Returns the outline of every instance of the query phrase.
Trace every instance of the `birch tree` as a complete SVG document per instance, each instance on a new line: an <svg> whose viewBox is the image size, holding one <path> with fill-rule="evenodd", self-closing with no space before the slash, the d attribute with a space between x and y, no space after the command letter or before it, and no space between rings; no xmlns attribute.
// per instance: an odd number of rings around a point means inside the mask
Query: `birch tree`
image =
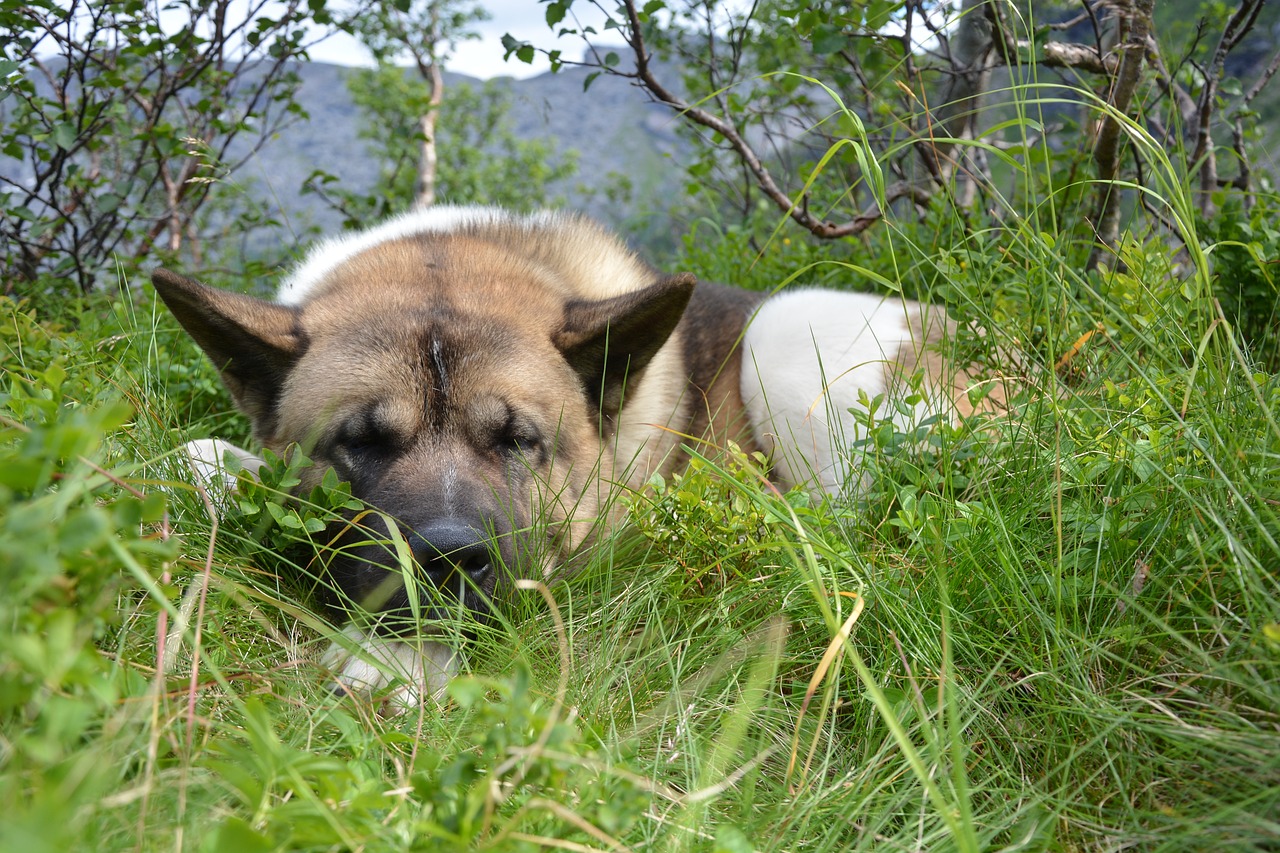
<svg viewBox="0 0 1280 853"><path fill-rule="evenodd" d="M470 0L406 0L390 4L375 3L359 12L350 22L351 28L369 48L380 65L391 65L406 56L429 89L429 100L416 120L419 149L418 178L415 193L415 205L425 207L436 203L439 164L438 139L438 123L441 106L445 97L444 65L460 41L477 37L471 26L488 18L488 12Z"/></svg>

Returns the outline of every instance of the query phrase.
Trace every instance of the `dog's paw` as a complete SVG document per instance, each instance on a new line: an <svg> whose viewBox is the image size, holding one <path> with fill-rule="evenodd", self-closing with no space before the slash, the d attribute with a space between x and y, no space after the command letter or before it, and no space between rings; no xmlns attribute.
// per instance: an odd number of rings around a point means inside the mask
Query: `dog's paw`
<svg viewBox="0 0 1280 853"><path fill-rule="evenodd" d="M347 641L332 643L320 660L333 674L336 692L378 699L388 713L396 713L419 706L426 700L440 702L448 682L459 670L460 652L446 644L429 639L408 640L369 635L352 625L342 631ZM386 688L396 683L396 689L387 695Z"/></svg>
<svg viewBox="0 0 1280 853"><path fill-rule="evenodd" d="M224 499L235 492L236 476L227 469L225 458L228 453L238 460L243 470L254 476L265 463L263 459L245 450L220 439L199 439L190 441L183 446L196 484L203 486L210 497L216 501Z"/></svg>

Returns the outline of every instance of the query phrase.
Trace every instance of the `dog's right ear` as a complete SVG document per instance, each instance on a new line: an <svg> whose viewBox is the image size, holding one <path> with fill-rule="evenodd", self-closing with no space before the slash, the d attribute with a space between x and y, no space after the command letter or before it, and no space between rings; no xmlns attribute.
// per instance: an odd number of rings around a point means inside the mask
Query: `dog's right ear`
<svg viewBox="0 0 1280 853"><path fill-rule="evenodd" d="M263 441L269 440L275 428L275 403L284 379L306 348L307 339L300 327L298 310L249 296L218 290L163 269L152 272L152 280L157 292L180 323L217 367L237 406L251 419L256 436Z"/></svg>
<svg viewBox="0 0 1280 853"><path fill-rule="evenodd" d="M622 403L623 388L629 374L633 376L641 372L667 341L681 319L696 285L696 279L691 275L683 274L663 279L641 290L599 300L573 300L567 304L562 325L552 336L553 342L582 380L588 394L603 414L609 417L616 415Z"/></svg>

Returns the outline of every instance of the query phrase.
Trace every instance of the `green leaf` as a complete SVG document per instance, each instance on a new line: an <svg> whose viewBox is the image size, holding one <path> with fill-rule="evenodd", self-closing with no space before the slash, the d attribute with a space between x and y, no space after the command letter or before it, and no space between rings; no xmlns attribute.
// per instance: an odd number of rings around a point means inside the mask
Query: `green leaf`
<svg viewBox="0 0 1280 853"><path fill-rule="evenodd" d="M533 46L526 42L520 41L508 33L503 35L501 39L504 50L504 59L509 59L513 54L520 62L531 63L534 57L535 53Z"/></svg>
<svg viewBox="0 0 1280 853"><path fill-rule="evenodd" d="M161 492L152 492L143 499L142 506L142 520L146 523L156 523L162 519L167 508L167 496Z"/></svg>
<svg viewBox="0 0 1280 853"><path fill-rule="evenodd" d="M259 833L241 819L233 816L226 819L217 830L209 849L215 853L256 853L274 850L276 846L265 836Z"/></svg>
<svg viewBox="0 0 1280 853"><path fill-rule="evenodd" d="M754 853L754 847L743 832L735 826L719 826L716 833L714 849L715 853Z"/></svg>
<svg viewBox="0 0 1280 853"><path fill-rule="evenodd" d="M479 680L470 677L457 677L448 683L447 692L461 707L466 708L473 707L483 700L485 692L484 686Z"/></svg>
<svg viewBox="0 0 1280 853"><path fill-rule="evenodd" d="M328 467L322 476L321 483L322 488L328 491L337 489L340 481L334 468Z"/></svg>
<svg viewBox="0 0 1280 853"><path fill-rule="evenodd" d="M848 40L847 36L839 28L831 26L823 26L816 30L812 37L812 48L815 55L821 56L833 54L844 48Z"/></svg>
<svg viewBox="0 0 1280 853"><path fill-rule="evenodd" d="M283 507L276 503L267 503L266 507L269 513L278 525L285 525L285 520L289 515Z"/></svg>
<svg viewBox="0 0 1280 853"><path fill-rule="evenodd" d="M72 123L61 123L54 127L51 135L54 142L58 147L64 150L70 150L75 144L77 140L77 127Z"/></svg>

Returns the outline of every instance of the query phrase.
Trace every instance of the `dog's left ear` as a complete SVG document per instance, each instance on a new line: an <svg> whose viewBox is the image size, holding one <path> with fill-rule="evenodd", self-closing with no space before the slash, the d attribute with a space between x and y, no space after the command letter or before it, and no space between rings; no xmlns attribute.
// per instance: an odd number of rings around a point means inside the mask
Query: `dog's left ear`
<svg viewBox="0 0 1280 853"><path fill-rule="evenodd" d="M589 394L606 416L616 415L622 403L624 386L628 377L637 375L665 344L683 315L696 285L696 278L688 273L661 280L645 289L602 300L573 300L566 307L562 326L552 335L553 342L581 378Z"/></svg>

